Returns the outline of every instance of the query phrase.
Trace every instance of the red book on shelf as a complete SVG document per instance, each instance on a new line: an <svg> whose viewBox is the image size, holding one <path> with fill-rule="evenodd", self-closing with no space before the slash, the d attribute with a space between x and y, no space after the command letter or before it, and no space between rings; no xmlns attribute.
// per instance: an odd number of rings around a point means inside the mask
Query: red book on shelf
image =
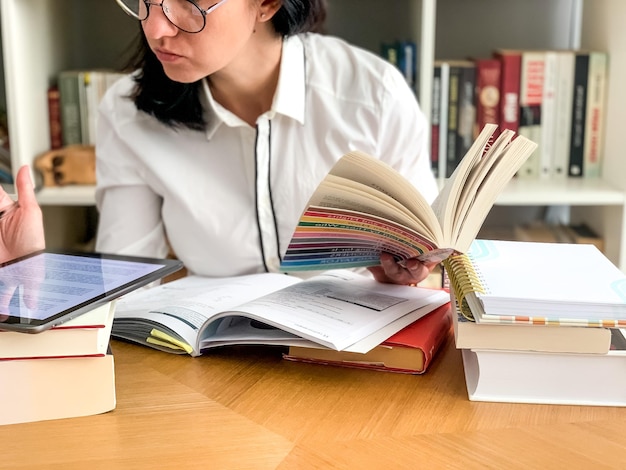
<svg viewBox="0 0 626 470"><path fill-rule="evenodd" d="M433 359L451 334L452 319L450 309L450 303L446 303L398 332L366 354L310 347L291 346L288 353L283 356L287 360L310 363L377 370L411 374L422 374L427 370Z"/></svg>
<svg viewBox="0 0 626 470"><path fill-rule="evenodd" d="M61 118L60 99L60 94L58 86L52 86L47 90L48 110L49 123L50 145L50 149L52 150L61 148L63 146Z"/></svg>
<svg viewBox="0 0 626 470"><path fill-rule="evenodd" d="M499 60L501 64L500 97L500 127L504 129L510 129L517 132L519 125L519 103L520 93L521 51L500 49L494 52L493 57Z"/></svg>
<svg viewBox="0 0 626 470"><path fill-rule="evenodd" d="M498 59L492 58L481 58L475 59L476 73L476 128L474 134L474 138L476 138L484 126L489 123L493 124L500 125L500 99L501 63Z"/></svg>

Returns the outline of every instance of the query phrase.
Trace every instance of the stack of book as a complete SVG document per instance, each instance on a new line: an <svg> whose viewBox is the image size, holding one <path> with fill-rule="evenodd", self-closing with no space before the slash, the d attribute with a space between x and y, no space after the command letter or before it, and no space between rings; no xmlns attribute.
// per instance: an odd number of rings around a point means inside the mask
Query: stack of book
<svg viewBox="0 0 626 470"><path fill-rule="evenodd" d="M593 245L512 241L475 240L468 253L451 257L444 262L449 278L456 313L453 317L456 346L462 351L469 400L484 401L619 406L626 406L626 341L623 330L626 326L626 276Z"/></svg>
<svg viewBox="0 0 626 470"><path fill-rule="evenodd" d="M0 413L0 425L93 415L106 412L115 408L116 400L113 356L109 348L109 344L114 312L114 301L102 305L63 324L37 334L30 334L12 331L0 331L0 376L3 385L0 389L0 402L7 404Z"/></svg>

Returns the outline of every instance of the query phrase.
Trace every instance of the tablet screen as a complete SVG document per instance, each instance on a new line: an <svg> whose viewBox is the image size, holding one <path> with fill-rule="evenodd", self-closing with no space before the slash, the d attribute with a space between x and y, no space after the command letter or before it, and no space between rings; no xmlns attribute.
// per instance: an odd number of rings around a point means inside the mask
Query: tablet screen
<svg viewBox="0 0 626 470"><path fill-rule="evenodd" d="M181 268L183 263L176 260L133 257L114 255L84 253L71 253L44 251L0 265L0 329L33 332L41 331L90 310L123 294L154 281Z"/></svg>

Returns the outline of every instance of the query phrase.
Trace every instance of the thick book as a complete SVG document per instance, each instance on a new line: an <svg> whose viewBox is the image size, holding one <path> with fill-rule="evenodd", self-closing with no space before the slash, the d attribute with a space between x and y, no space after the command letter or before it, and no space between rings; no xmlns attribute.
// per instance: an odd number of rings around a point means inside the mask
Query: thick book
<svg viewBox="0 0 626 470"><path fill-rule="evenodd" d="M455 307L453 317L455 345L457 349L482 349L528 351L571 353L605 354L609 351L611 340L611 329L598 327L581 328L577 326L534 324L530 325L513 323L509 324L480 324L469 320Z"/></svg>
<svg viewBox="0 0 626 470"><path fill-rule="evenodd" d="M220 346L254 344L292 346L317 344L331 349L366 352L414 321L449 301L449 294L441 290L379 283L369 276L346 270L334 270L303 280L294 276L275 273L264 273L228 278L212 278L189 276L145 290L132 292L118 301L112 332L113 336L169 352L197 356L211 348Z"/></svg>
<svg viewBox="0 0 626 470"><path fill-rule="evenodd" d="M446 181L441 191L431 206L412 184L387 164L362 152L356 151L346 154L337 162L312 195L298 223L281 264L283 271L321 270L330 268L371 266L379 264L380 252L390 252L400 262L413 257L437 263L454 252L466 252L497 198L515 173L536 147L533 142L508 130L501 132L494 141L492 137L497 130L497 125L486 125L451 177Z"/></svg>
<svg viewBox="0 0 626 470"><path fill-rule="evenodd" d="M411 374L422 374L427 370L439 350L451 333L451 319L450 304L446 303L398 332L367 353L362 354L353 352L337 351L325 348L291 346L288 352L282 356L289 361L313 363L336 366L377 370Z"/></svg>
<svg viewBox="0 0 626 470"><path fill-rule="evenodd" d="M451 257L444 261L454 295L463 314L479 323L508 323L574 325L589 327L626 327L626 275L592 244L551 243L490 240L476 240L466 254Z"/></svg>
<svg viewBox="0 0 626 470"><path fill-rule="evenodd" d="M611 350L606 354L586 354L548 353L520 351L475 350L463 349L462 355L469 400L475 401L575 405L626 406L626 353L625 340L622 329L614 329L612 336Z"/></svg>
<svg viewBox="0 0 626 470"><path fill-rule="evenodd" d="M111 301L62 324L37 334L25 334L20 332L0 330L0 359L82 356L102 356L106 354L110 336L115 308L115 301Z"/></svg>
<svg viewBox="0 0 626 470"><path fill-rule="evenodd" d="M112 353L99 357L78 357L0 360L0 375L3 385L0 389L0 401L5 404L0 415L0 425L79 417L104 413L113 410L116 405L114 362Z"/></svg>

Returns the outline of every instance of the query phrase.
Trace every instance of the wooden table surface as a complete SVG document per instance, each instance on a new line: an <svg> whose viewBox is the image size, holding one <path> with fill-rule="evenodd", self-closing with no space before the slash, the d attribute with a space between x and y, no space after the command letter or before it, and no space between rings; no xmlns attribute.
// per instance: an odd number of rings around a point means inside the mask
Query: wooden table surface
<svg viewBox="0 0 626 470"><path fill-rule="evenodd" d="M0 427L2 446L0 468L93 469L139 468L192 469L440 469L585 469L626 468L626 408L480 403L467 400L460 352L449 342L425 375L415 376L294 363L282 360L279 348L226 348L199 358L173 355L130 344L114 341L118 406L113 412L95 416Z"/></svg>

